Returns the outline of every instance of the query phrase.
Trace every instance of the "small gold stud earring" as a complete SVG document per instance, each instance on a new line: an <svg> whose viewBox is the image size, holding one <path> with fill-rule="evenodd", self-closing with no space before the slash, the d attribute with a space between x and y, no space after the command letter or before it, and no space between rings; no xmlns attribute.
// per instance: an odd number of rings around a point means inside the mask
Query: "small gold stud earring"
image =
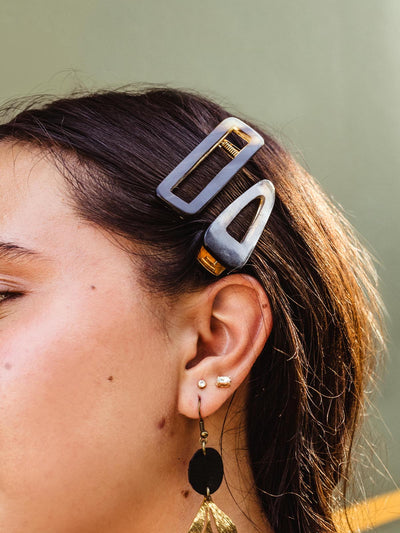
<svg viewBox="0 0 400 533"><path fill-rule="evenodd" d="M198 382L198 388L203 389L207 386L205 385L207 385L205 380L204 379L200 379Z"/></svg>
<svg viewBox="0 0 400 533"><path fill-rule="evenodd" d="M226 388L230 387L231 383L231 378L227 376L218 376L217 378L216 385L217 387L222 388Z"/></svg>

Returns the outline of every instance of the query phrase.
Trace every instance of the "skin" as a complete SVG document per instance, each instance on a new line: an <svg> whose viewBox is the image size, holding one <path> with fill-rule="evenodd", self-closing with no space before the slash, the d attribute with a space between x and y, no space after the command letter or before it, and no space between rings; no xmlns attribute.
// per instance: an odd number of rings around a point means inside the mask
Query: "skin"
<svg viewBox="0 0 400 533"><path fill-rule="evenodd" d="M267 296L261 286L249 276L231 274L204 289L171 302L145 293L139 282L139 271L115 240L98 227L78 219L66 199L65 181L50 161L36 148L4 142L0 144L0 238L38 251L43 255L23 258L0 257L0 291L19 291L23 296L0 302L0 531L11 533L150 533L187 531L202 502L202 496L193 491L187 479L188 462L199 446L198 395L209 436L208 445L218 449L222 423L232 392L237 391L224 442L224 465L232 496L224 483L213 496L215 503L234 520L240 532L257 531L236 505L235 500L263 532L269 532L253 490L241 427L248 374L271 330L272 318ZM214 385L217 374L232 376L232 387L221 390ZM239 468L233 453L237 442L243 450ZM196 386L199 379L207 380L207 387L202 391Z"/></svg>

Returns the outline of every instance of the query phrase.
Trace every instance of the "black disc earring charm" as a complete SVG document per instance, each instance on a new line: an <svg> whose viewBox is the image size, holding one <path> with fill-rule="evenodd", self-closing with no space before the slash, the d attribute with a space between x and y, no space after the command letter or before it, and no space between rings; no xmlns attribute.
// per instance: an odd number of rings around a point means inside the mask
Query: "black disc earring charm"
<svg viewBox="0 0 400 533"><path fill-rule="evenodd" d="M208 433L205 429L203 420L200 411L200 398L199 401L199 414L200 436L200 441L202 448L196 451L189 463L188 474L189 482L195 491L205 496L208 496L216 491L220 486L222 482L224 473L222 458L218 451L213 448L206 448Z"/></svg>
<svg viewBox="0 0 400 533"><path fill-rule="evenodd" d="M223 464L221 456L218 451L213 448L205 448L205 455L202 449L199 449L193 456L189 464L188 477L189 475L189 481L194 490L199 493L206 496L215 492L221 485L223 477Z"/></svg>

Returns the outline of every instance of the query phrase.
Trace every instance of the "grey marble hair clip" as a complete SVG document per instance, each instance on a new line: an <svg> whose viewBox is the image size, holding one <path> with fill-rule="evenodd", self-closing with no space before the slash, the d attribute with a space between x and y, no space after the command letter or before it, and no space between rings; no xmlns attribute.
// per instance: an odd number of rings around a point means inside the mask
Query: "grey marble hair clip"
<svg viewBox="0 0 400 533"><path fill-rule="evenodd" d="M179 213L183 215L194 215L202 211L233 177L264 144L263 138L251 127L236 117L228 117L222 121L174 168L158 186L156 192L157 196ZM258 241L272 211L275 199L275 188L269 180L264 179L256 183L224 209L209 226L204 235L204 243L199 252L197 259L208 271L217 276L227 269L232 270L241 268L246 264ZM218 146L223 147L232 156L232 160L222 168L195 198L188 203L173 193L174 189ZM244 237L240 242L232 237L227 231L228 226L249 203L256 199L260 200L258 209ZM240 150L225 138L233 131L248 143Z"/></svg>

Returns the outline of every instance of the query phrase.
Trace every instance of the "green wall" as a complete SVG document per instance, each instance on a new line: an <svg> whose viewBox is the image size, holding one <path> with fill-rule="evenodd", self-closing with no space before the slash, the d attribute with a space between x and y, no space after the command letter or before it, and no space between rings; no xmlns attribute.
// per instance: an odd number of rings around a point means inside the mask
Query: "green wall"
<svg viewBox="0 0 400 533"><path fill-rule="evenodd" d="M367 495L395 489L400 480L400 425L398 412L400 401L400 333L399 246L400 148L400 2L396 0L307 0L203 1L73 0L61 2L54 0L0 0L0 100L29 93L46 92L62 93L80 84L89 88L120 85L131 82L159 83L198 89L228 106L232 113L240 112L264 125L286 145L342 206L377 258L383 296L390 316L390 359L375 403L380 412L372 413L376 429L372 443L383 462L374 461L381 473L370 471L374 484L367 479ZM400 525L396 523L379 530L394 533Z"/></svg>

